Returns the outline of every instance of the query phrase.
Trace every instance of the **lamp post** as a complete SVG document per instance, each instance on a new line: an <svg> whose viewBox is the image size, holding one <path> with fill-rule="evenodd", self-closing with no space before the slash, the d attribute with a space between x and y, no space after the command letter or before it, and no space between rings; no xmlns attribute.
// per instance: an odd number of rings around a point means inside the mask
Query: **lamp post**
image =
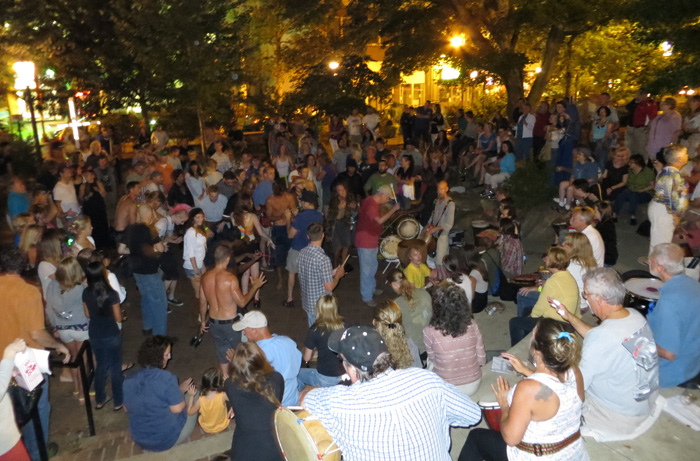
<svg viewBox="0 0 700 461"><path fill-rule="evenodd" d="M23 98L29 107L36 152L41 157L41 146L39 140L38 132L34 107L34 102L31 90L36 87L35 76L35 67L33 62L29 61L14 62L13 68L17 75L15 82L15 89L19 91L23 91Z"/></svg>

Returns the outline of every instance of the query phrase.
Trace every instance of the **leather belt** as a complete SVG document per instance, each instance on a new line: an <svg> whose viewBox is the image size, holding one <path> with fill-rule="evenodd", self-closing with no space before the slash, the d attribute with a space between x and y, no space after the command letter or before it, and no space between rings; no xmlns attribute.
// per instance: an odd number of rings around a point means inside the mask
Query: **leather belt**
<svg viewBox="0 0 700 461"><path fill-rule="evenodd" d="M538 457L544 456L556 453L560 451L573 443L581 437L580 429L573 434L561 441L556 443L538 444L534 444L522 442L516 445L517 448L527 453L532 454Z"/></svg>
<svg viewBox="0 0 700 461"><path fill-rule="evenodd" d="M213 323L223 325L227 324L231 324L238 320L240 318L236 317L232 319L230 319L222 320L210 318L209 321Z"/></svg>

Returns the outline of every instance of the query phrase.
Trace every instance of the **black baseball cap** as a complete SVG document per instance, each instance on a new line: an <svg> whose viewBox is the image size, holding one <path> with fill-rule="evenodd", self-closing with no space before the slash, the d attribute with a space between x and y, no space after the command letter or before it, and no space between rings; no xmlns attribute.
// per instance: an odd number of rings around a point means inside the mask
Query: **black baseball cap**
<svg viewBox="0 0 700 461"><path fill-rule="evenodd" d="M342 354L346 361L365 372L371 371L377 357L384 352L388 352L388 349L381 335L374 328L363 326L355 326L342 330L336 330L330 334L328 342L328 346L331 351Z"/></svg>
<svg viewBox="0 0 700 461"><path fill-rule="evenodd" d="M315 206L318 206L318 196L315 192L304 189L301 194L300 199L300 201L306 202Z"/></svg>

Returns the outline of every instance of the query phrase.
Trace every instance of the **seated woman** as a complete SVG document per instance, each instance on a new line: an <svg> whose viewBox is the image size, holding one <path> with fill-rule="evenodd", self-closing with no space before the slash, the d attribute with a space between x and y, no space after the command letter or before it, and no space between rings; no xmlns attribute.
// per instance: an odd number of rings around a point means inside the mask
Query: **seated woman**
<svg viewBox="0 0 700 461"><path fill-rule="evenodd" d="M585 147L576 147L573 156L574 162L571 172L571 178L567 181L562 181L559 185L559 197L553 199L559 206L568 210L571 208L574 197L574 182L577 180L584 180L590 184L596 181L601 173L597 163L593 161L589 149ZM555 170L560 171L569 171L564 167L560 166Z"/></svg>
<svg viewBox="0 0 700 461"><path fill-rule="evenodd" d="M518 316L511 319L509 323L511 340L511 346L515 345L531 332L539 320L543 317L562 320L558 313L550 307L550 299L556 300L564 304L571 313L577 317L581 318L578 286L575 279L567 270L570 260L568 253L563 247L550 247L544 259L545 266L552 274L541 287L541 291L539 286L521 288L517 296Z"/></svg>
<svg viewBox="0 0 700 461"><path fill-rule="evenodd" d="M238 345L232 354L230 376L224 385L227 396L232 405L237 422L234 432L230 457L231 461L247 461L253 459L260 461L283 461L284 459L278 447L274 429L273 416L275 411L280 405L284 391L284 380L281 374L274 370L257 344L253 342L246 342Z"/></svg>
<svg viewBox="0 0 700 461"><path fill-rule="evenodd" d="M465 266L465 272L472 281L474 289L474 294L471 303L471 310L473 314L478 313L484 310L488 302L489 275L480 253L479 248L472 245L465 245L462 250Z"/></svg>
<svg viewBox="0 0 700 461"><path fill-rule="evenodd" d="M516 167L515 156L512 143L509 141L504 141L501 145L500 153L492 161L486 160L485 165L486 172L484 175L484 181L486 189L480 194L483 196L495 197L495 190L515 172Z"/></svg>
<svg viewBox="0 0 700 461"><path fill-rule="evenodd" d="M387 280L395 294L399 296L394 301L400 308L402 316L402 321L406 336L412 340L418 348L420 353L424 354L426 350L423 340L423 329L428 323L432 315L432 301L430 296L425 289L416 289L408 280L403 272L398 269L393 269L388 275Z"/></svg>
<svg viewBox="0 0 700 461"><path fill-rule="evenodd" d="M376 308L373 317L372 323L374 328L380 333L397 365L397 369L402 369L412 367L422 368L422 364L417 345L411 339L406 336L402 321L402 314L398 305L394 302L389 300L381 303Z"/></svg>
<svg viewBox="0 0 700 461"><path fill-rule="evenodd" d="M401 205L401 209L407 209L412 201L419 200L421 195L420 188L422 177L414 172L415 169L413 156L409 155L403 155L400 159L401 167L397 170L395 175L397 180L397 199Z"/></svg>
<svg viewBox="0 0 700 461"><path fill-rule="evenodd" d="M127 412L131 437L140 448L150 451L161 452L169 449L187 439L196 425L197 415L188 416L186 412L187 403L184 395L192 385L192 379L188 378L179 384L177 377L164 369L172 356L172 342L168 337L156 335L145 339L138 352L138 363L142 368L128 376L123 383L124 402Z"/></svg>
<svg viewBox="0 0 700 461"><path fill-rule="evenodd" d="M627 187L618 193L613 203L613 211L616 216L623 210L626 203L629 203L630 225L637 225L636 216L638 205L648 203L651 201L654 190L655 172L650 168L645 165L644 159L641 155L637 154L630 157L629 168L629 176L627 182ZM699 156L694 160L700 160Z"/></svg>
<svg viewBox="0 0 700 461"><path fill-rule="evenodd" d="M492 131L492 125L488 123L478 125L483 130L478 136L477 142L476 155L473 159L467 166L468 169L474 167L474 179L478 180L478 185L483 185L486 171L484 167L484 162L489 158L495 157L497 154L496 135Z"/></svg>
<svg viewBox="0 0 700 461"><path fill-rule="evenodd" d="M342 317L338 315L338 308L336 298L331 294L325 294L319 298L316 304L315 315L315 321L309 329L305 339L302 360L306 365L313 357L314 351L318 351L318 360L316 368L301 368L297 377L299 391L303 390L306 385L317 387L323 387L332 386L339 383L341 377L345 372L342 362L336 353L332 352L328 347L328 340L331 333L336 330L344 330L346 326Z"/></svg>
<svg viewBox="0 0 700 461"><path fill-rule="evenodd" d="M472 428L458 459L463 461L540 459L537 451L538 447L553 445L541 459L554 460L589 460L580 432L582 407L585 396L582 375L577 366L580 359L581 348L568 324L551 319L544 319L536 326L530 348L530 352L536 366L535 370L528 368L519 358L506 353L502 355L512 363L514 369L527 377L511 389L505 378L499 377L494 392L501 409L500 432L488 429Z"/></svg>
<svg viewBox="0 0 700 461"><path fill-rule="evenodd" d="M602 177L601 184L604 198L608 200L613 200L626 188L629 175L629 168L630 152L626 147L621 147L615 151L612 161L607 162L605 171Z"/></svg>
<svg viewBox="0 0 700 461"><path fill-rule="evenodd" d="M472 395L478 390L481 379L481 368L486 362L486 357L482 335L476 322L473 318L470 305L463 290L459 287L449 282L443 282L437 285L433 293L433 315L428 326L423 331L425 344L428 352L429 368L432 364L432 370L447 382L454 385L462 392L468 395Z"/></svg>

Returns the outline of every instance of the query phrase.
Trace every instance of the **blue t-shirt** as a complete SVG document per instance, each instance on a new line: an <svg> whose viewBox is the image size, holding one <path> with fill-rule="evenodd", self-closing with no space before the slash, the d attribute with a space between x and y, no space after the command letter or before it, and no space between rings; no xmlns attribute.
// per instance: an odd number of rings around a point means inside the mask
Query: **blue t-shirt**
<svg viewBox="0 0 700 461"><path fill-rule="evenodd" d="M126 378L123 383L124 401L129 419L129 425L131 436L135 443L145 450L158 452L167 450L174 446L186 422L187 416L185 410L178 414L172 413L169 407L184 402L184 397L181 391L176 377L171 373L162 369L153 368L149 367L138 371Z"/></svg>
<svg viewBox="0 0 700 461"><path fill-rule="evenodd" d="M500 172L502 173L513 174L516 169L516 161L514 153L507 153L500 161Z"/></svg>
<svg viewBox="0 0 700 461"><path fill-rule="evenodd" d="M663 388L676 386L696 376L700 371L700 301L700 283L683 274L672 277L660 288L660 297L654 309L646 316L651 327L656 344L677 356L672 362L659 356L659 383Z"/></svg>
<svg viewBox="0 0 700 461"><path fill-rule="evenodd" d="M272 194L273 190L273 186L272 182L266 180L259 183L256 187L254 191L252 196L255 207L265 205L267 198Z"/></svg>
<svg viewBox="0 0 700 461"><path fill-rule="evenodd" d="M594 162L589 162L587 161L582 164L577 162L573 166L573 174L574 179L597 179L600 171L598 164Z"/></svg>
<svg viewBox="0 0 700 461"><path fill-rule="evenodd" d="M27 212L29 208L30 204L26 194L22 194L12 191L8 195L8 213L10 217L14 217L19 214Z"/></svg>
<svg viewBox="0 0 700 461"><path fill-rule="evenodd" d="M299 399L299 393L297 385L297 378L301 365L302 356L295 342L288 337L284 336L272 335L273 337L255 342L265 354L267 359L275 370L283 376L285 382L283 399L281 403L284 406L293 406L298 405Z"/></svg>
<svg viewBox="0 0 700 461"><path fill-rule="evenodd" d="M496 139L496 135L492 134L491 136L487 137L482 133L479 137L479 143L481 148L485 150L486 150L493 140L494 143L492 147L489 151L495 151L496 149L496 145L495 141Z"/></svg>
<svg viewBox="0 0 700 461"><path fill-rule="evenodd" d="M323 223L323 215L318 210L306 209L297 214L297 215L292 222L292 227L297 230L297 232L292 241L291 248L295 250L299 251L307 246L309 242L307 232L308 226L313 222Z"/></svg>

